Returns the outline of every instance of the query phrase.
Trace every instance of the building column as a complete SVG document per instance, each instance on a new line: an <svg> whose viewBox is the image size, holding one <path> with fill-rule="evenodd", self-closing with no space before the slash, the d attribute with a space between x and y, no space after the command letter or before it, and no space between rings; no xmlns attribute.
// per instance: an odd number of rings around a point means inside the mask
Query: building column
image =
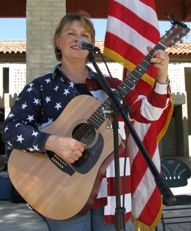
<svg viewBox="0 0 191 231"><path fill-rule="evenodd" d="M56 27L60 20L65 14L66 10L66 0L40 0L42 1L36 0L27 0L27 34L26 65L26 75L27 83L38 77L51 71L53 67L56 63L56 59L54 54L53 43L53 38Z"/></svg>

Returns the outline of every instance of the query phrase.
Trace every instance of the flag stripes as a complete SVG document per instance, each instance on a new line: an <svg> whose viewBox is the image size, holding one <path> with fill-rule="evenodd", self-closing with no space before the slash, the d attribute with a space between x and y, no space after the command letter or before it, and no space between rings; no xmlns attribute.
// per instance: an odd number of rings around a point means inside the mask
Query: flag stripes
<svg viewBox="0 0 191 231"><path fill-rule="evenodd" d="M104 54L115 61L122 63L130 72L141 62L148 53L148 46L153 47L157 44L160 38L160 34L158 28L158 22L154 0L110 0L109 4L107 28L104 44ZM145 230L149 230L153 228L159 220L161 209L161 195L158 189L154 178L143 156L130 133L127 138L131 169L131 182L132 204L132 213L134 221L137 225L145 228ZM158 121L151 123L132 121L132 123L138 135L145 147L158 170L160 171L160 159L158 147L158 141L164 133L170 118L172 110L170 112L168 107L164 108L165 105L160 104L160 102L153 102L148 100L147 104L152 104L152 111L147 111L141 108L141 116L149 119L150 120L159 118ZM156 69L152 66L134 88L134 92L139 95L139 99L143 96L148 96L153 86L156 75ZM137 102L137 107L141 106L139 102ZM157 84L156 87L156 92L152 94L157 94ZM155 111L155 104L157 108ZM162 109L160 111L160 105ZM164 94L160 92L159 94Z"/></svg>

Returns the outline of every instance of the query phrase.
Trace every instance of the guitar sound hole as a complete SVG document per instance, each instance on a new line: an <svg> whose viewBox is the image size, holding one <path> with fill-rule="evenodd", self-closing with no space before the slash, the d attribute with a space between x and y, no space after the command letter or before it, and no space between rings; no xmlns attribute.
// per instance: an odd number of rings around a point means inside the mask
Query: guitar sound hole
<svg viewBox="0 0 191 231"><path fill-rule="evenodd" d="M95 140L96 134L96 132L93 126L87 123L82 123L78 125L73 129L72 136L73 138L87 145L93 144L91 143Z"/></svg>
<svg viewBox="0 0 191 231"><path fill-rule="evenodd" d="M72 165L77 171L77 168L79 172L86 172L90 163L88 162L92 162L91 159L92 157L93 159L92 151L90 152L91 149L90 146L95 140L96 138L96 132L93 126L87 123L82 123L78 125L73 129L72 136L73 138L87 145L87 147L84 151L81 157L73 164Z"/></svg>

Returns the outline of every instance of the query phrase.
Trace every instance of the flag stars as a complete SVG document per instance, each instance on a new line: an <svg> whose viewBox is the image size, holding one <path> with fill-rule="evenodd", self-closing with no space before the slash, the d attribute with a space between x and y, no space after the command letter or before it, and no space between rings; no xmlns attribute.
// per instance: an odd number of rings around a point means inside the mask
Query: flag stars
<svg viewBox="0 0 191 231"><path fill-rule="evenodd" d="M4 130L5 133L7 130L9 130L7 125Z"/></svg>
<svg viewBox="0 0 191 231"><path fill-rule="evenodd" d="M33 145L33 150L35 151L39 151L38 145Z"/></svg>
<svg viewBox="0 0 191 231"><path fill-rule="evenodd" d="M68 89L65 89L63 94L67 96L69 93L70 93Z"/></svg>
<svg viewBox="0 0 191 231"><path fill-rule="evenodd" d="M54 91L57 92L59 88L58 86L55 86Z"/></svg>
<svg viewBox="0 0 191 231"><path fill-rule="evenodd" d="M33 130L32 136L35 136L35 138L38 134L38 132L34 131Z"/></svg>
<svg viewBox="0 0 191 231"><path fill-rule="evenodd" d="M21 123L17 123L15 126L16 128L21 125Z"/></svg>
<svg viewBox="0 0 191 231"><path fill-rule="evenodd" d="M8 117L10 118L14 116L13 112L12 114L11 112Z"/></svg>
<svg viewBox="0 0 191 231"><path fill-rule="evenodd" d="M27 106L26 102L23 104L22 104L21 108L24 110Z"/></svg>
<svg viewBox="0 0 191 231"><path fill-rule="evenodd" d="M21 97L17 97L16 100L17 101L21 100Z"/></svg>
<svg viewBox="0 0 191 231"><path fill-rule="evenodd" d="M74 83L72 82L70 82L69 85L70 88L73 88L74 87Z"/></svg>
<svg viewBox="0 0 191 231"><path fill-rule="evenodd" d="M29 93L33 90L31 85L27 90L28 93L29 91Z"/></svg>
<svg viewBox="0 0 191 231"><path fill-rule="evenodd" d="M12 147L12 144L9 140L7 143L9 147Z"/></svg>
<svg viewBox="0 0 191 231"><path fill-rule="evenodd" d="M34 98L34 102L32 102L36 105L40 105L40 100L36 98Z"/></svg>
<svg viewBox="0 0 191 231"><path fill-rule="evenodd" d="M58 111L61 107L62 109L61 103L56 103L55 109L56 108Z"/></svg>
<svg viewBox="0 0 191 231"><path fill-rule="evenodd" d="M47 84L50 83L50 78L46 79L45 80L45 81Z"/></svg>
<svg viewBox="0 0 191 231"><path fill-rule="evenodd" d="M22 133L21 135L17 135L17 141L21 143L23 142L24 138L22 137Z"/></svg>
<svg viewBox="0 0 191 231"><path fill-rule="evenodd" d="M32 152L35 150L31 147L27 149L31 152Z"/></svg>
<svg viewBox="0 0 191 231"><path fill-rule="evenodd" d="M53 122L53 118L48 118L48 120L49 124Z"/></svg>
<svg viewBox="0 0 191 231"><path fill-rule="evenodd" d="M51 97L50 96L46 96L45 100L46 102L47 103L51 101Z"/></svg>
<svg viewBox="0 0 191 231"><path fill-rule="evenodd" d="M30 122L34 120L34 115L28 115L27 120Z"/></svg>

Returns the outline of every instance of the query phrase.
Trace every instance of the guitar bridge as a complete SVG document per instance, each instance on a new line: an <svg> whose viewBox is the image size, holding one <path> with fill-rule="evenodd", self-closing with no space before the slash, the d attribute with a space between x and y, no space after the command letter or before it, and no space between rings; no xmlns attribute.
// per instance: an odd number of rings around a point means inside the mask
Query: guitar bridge
<svg viewBox="0 0 191 231"><path fill-rule="evenodd" d="M47 154L50 159L60 170L65 172L71 176L75 171L63 160L57 156L54 152L50 151L47 151Z"/></svg>

